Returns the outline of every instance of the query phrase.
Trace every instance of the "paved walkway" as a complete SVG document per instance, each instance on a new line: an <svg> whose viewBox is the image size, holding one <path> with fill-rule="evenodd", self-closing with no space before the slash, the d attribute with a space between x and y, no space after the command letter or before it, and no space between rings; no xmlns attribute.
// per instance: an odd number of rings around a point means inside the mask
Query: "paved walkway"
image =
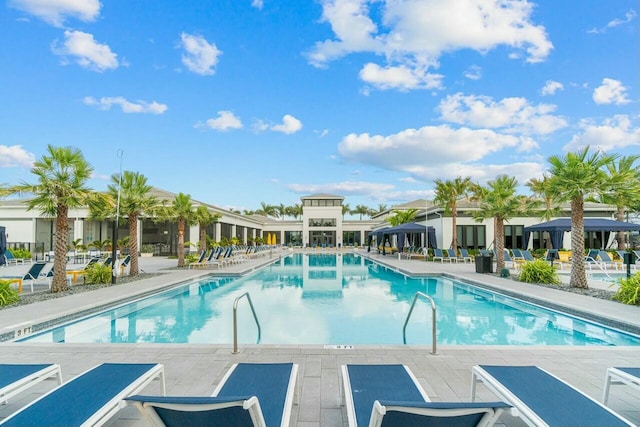
<svg viewBox="0 0 640 427"><path fill-rule="evenodd" d="M106 344L49 344L0 342L0 363L60 363L65 381L95 365L104 362L159 362L165 365L168 393L179 395L209 395L224 373L233 363L242 362L292 361L300 365L298 384L298 404L294 406L291 425L300 427L315 426L346 426L347 421L341 398L339 368L343 363L403 363L408 365L416 375L431 399L435 401L454 401L469 400L471 367L478 364L538 365L566 380L595 399L600 401L606 368L610 366L640 366L640 351L639 347L475 346L439 346L437 355L430 355L430 346L357 346L351 349L334 349L321 346L245 345L234 356L229 345ZM222 270L168 270L167 275L0 311L0 335L94 306L97 302L106 303L154 291L203 274L238 274L258 267L269 259L264 258L231 266ZM473 281L508 292L516 292L528 298L546 300L559 305L592 312L632 326L640 326L640 308L625 306L617 303L476 273L474 264L444 264L371 255L374 259L400 271L415 274L444 273L464 280ZM612 392L610 406L636 424L640 424L640 398L627 387L615 387ZM50 388L51 384L43 383L34 390L0 407L0 419ZM115 426L145 426L134 408L128 407L120 411L109 425ZM141 266L147 273L175 266L176 261L159 258L141 259ZM525 424L505 413L497 425L519 427ZM479 399L494 400L490 393L479 386ZM153 384L144 392L152 394L158 392L157 385ZM272 260L281 254L273 252Z"/></svg>

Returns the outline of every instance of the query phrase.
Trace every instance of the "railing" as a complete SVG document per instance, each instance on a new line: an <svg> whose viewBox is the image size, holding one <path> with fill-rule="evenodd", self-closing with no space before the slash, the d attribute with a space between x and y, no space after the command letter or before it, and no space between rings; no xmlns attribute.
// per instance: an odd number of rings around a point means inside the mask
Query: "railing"
<svg viewBox="0 0 640 427"><path fill-rule="evenodd" d="M257 343L259 343L261 339L261 328L253 305L250 297L249 292L245 292L234 300L233 309L233 349L232 354L238 354L237 333L237 309L238 303L242 298L246 296L248 302L250 307L258 329L258 334Z"/></svg>
<svg viewBox="0 0 640 427"><path fill-rule="evenodd" d="M417 292L415 295L403 327L403 341L406 345L406 328L416 303L419 297L422 297L430 301L432 312L432 349L431 354L437 354L437 348L436 316L436 308L434 300L429 296L421 292Z"/></svg>

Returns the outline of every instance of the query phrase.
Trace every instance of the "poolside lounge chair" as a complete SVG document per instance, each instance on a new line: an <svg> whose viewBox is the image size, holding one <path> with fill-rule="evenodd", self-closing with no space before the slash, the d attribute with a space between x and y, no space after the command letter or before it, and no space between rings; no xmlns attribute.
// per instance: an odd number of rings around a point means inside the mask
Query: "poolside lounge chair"
<svg viewBox="0 0 640 427"><path fill-rule="evenodd" d="M161 393L165 394L164 372L162 364L121 364L105 363L91 369L50 391L0 422L0 426L64 426L101 425L114 415L124 404L123 399L140 391L155 379L159 379L161 383Z"/></svg>
<svg viewBox="0 0 640 427"><path fill-rule="evenodd" d="M438 259L441 261L439 262L444 262L444 258L443 250L438 248L435 248L434 251L434 255L432 259L434 262Z"/></svg>
<svg viewBox="0 0 640 427"><path fill-rule="evenodd" d="M226 427L237 426L277 426L284 427L289 425L294 396L298 365L291 363L266 364L262 363L239 363L232 366L214 392L213 397L186 397L130 396L127 401L134 403L151 425L168 427L190 425L222 426Z"/></svg>
<svg viewBox="0 0 640 427"><path fill-rule="evenodd" d="M521 250L517 248L512 248L511 251L513 255L513 259L517 262L520 261L524 261L524 257Z"/></svg>
<svg viewBox="0 0 640 427"><path fill-rule="evenodd" d="M639 391L640 391L640 367L609 367L606 373L603 395L603 403L607 405L611 385L628 385Z"/></svg>
<svg viewBox="0 0 640 427"><path fill-rule="evenodd" d="M198 260L188 264L188 269L204 266L207 259L207 250L202 250ZM213 256L215 251L212 249L209 253L209 261Z"/></svg>
<svg viewBox="0 0 640 427"><path fill-rule="evenodd" d="M455 250L453 249L446 249L447 257L443 258L446 260L451 263L452 261L458 262L458 258Z"/></svg>
<svg viewBox="0 0 640 427"><path fill-rule="evenodd" d="M599 251L598 255L598 259L602 267L606 269L606 268L611 267L615 268L616 270L623 264L620 262L614 261L611 257L607 251Z"/></svg>
<svg viewBox="0 0 640 427"><path fill-rule="evenodd" d="M518 416L530 426L555 426L606 427L629 426L633 424L597 401L586 395L557 377L536 366L491 366L481 365L472 367L471 401L475 399L476 388L477 382L483 382L487 388L502 400L511 404L517 412Z"/></svg>
<svg viewBox="0 0 640 427"><path fill-rule="evenodd" d="M130 263L131 259L131 257L130 255L126 255L124 259L122 261L119 266L120 270L120 275L124 275L126 269Z"/></svg>
<svg viewBox="0 0 640 427"><path fill-rule="evenodd" d="M524 261L527 262L531 262L535 261L535 259L532 254L529 250L522 250L521 253Z"/></svg>
<svg viewBox="0 0 640 427"><path fill-rule="evenodd" d="M55 378L58 382L58 384L62 384L62 378L60 366L56 364L0 364L0 402L6 402L7 400L44 380Z"/></svg>
<svg viewBox="0 0 640 427"><path fill-rule="evenodd" d="M478 426L491 426L503 410L510 406L502 402L484 403L449 402L431 402L413 374L407 366L396 364L390 365L342 365L342 380L349 427L392 425L413 426L429 425L429 420L437 420L435 425Z"/></svg>
<svg viewBox="0 0 640 427"><path fill-rule="evenodd" d="M26 262L32 263L32 259L30 258L24 259L26 258L16 258L11 251L12 250L7 249L4 254L5 264L8 266L13 264L14 265L23 264Z"/></svg>
<svg viewBox="0 0 640 427"><path fill-rule="evenodd" d="M17 276L10 276L0 277L0 279L4 279L8 280L13 283L18 283L18 292L21 293L22 291L24 281L29 280L30 282L31 291L33 294L33 286L35 281L37 280L46 264L45 262L37 262L32 264L29 270L25 274Z"/></svg>
<svg viewBox="0 0 640 427"><path fill-rule="evenodd" d="M474 261L473 259L466 248L461 248L460 251L460 255L459 260L462 260L465 264L467 261L470 262L470 263Z"/></svg>

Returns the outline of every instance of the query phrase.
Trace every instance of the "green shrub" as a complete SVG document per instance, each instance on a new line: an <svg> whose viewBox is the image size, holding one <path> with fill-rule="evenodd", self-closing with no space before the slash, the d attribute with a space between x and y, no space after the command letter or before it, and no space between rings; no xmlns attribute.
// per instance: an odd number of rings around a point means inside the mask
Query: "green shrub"
<svg viewBox="0 0 640 427"><path fill-rule="evenodd" d="M553 284L560 284L561 282L554 268L545 261L539 259L534 261L525 263L522 266L522 270L519 276L519 280L525 282L530 283Z"/></svg>
<svg viewBox="0 0 640 427"><path fill-rule="evenodd" d="M154 253L155 249L155 245L151 244L145 244L141 246L140 251L142 253Z"/></svg>
<svg viewBox="0 0 640 427"><path fill-rule="evenodd" d="M185 261L186 265L188 265L199 260L200 256L197 254L189 254L185 255Z"/></svg>
<svg viewBox="0 0 640 427"><path fill-rule="evenodd" d="M9 280L0 280L0 306L8 305L13 303L19 301L19 296L16 290L12 289L10 285L12 282Z"/></svg>
<svg viewBox="0 0 640 427"><path fill-rule="evenodd" d="M640 272L636 272L633 276L619 280L619 289L616 293L613 298L625 304L636 305L640 305Z"/></svg>
<svg viewBox="0 0 640 427"><path fill-rule="evenodd" d="M15 258L22 259L31 259L32 255L30 251L25 249L9 249Z"/></svg>
<svg viewBox="0 0 640 427"><path fill-rule="evenodd" d="M101 263L95 263L86 268L85 279L86 283L99 284L107 284L111 282L112 275L112 271L111 266L105 265Z"/></svg>

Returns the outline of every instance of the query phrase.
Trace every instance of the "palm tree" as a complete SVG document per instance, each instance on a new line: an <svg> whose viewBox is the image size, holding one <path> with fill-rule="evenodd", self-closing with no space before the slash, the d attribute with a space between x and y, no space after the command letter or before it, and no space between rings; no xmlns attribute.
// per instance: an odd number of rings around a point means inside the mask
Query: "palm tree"
<svg viewBox="0 0 640 427"><path fill-rule="evenodd" d="M178 226L178 240L177 244L178 260L178 267L184 267L185 263L184 257L184 233L186 225L192 223L194 219L194 211L192 203L191 196L183 193L178 193L174 198L171 205L163 204L158 210L158 220L172 221L176 221Z"/></svg>
<svg viewBox="0 0 640 427"><path fill-rule="evenodd" d="M242 211L242 214L247 216L254 215L255 213L255 211L250 210L246 210L246 209Z"/></svg>
<svg viewBox="0 0 640 427"><path fill-rule="evenodd" d="M276 207L272 205L268 205L267 203L263 202L261 202L261 209L255 211L255 213L261 215L266 216L270 216L276 218L278 218L278 213Z"/></svg>
<svg viewBox="0 0 640 427"><path fill-rule="evenodd" d="M342 205L342 209L343 221L345 216L348 213L350 213L350 205L347 203L343 203Z"/></svg>
<svg viewBox="0 0 640 427"><path fill-rule="evenodd" d="M207 242L206 227L211 224L218 222L222 215L218 213L212 214L206 206L200 205L195 211L194 216L194 220L199 226L199 248L202 252L207 249Z"/></svg>
<svg viewBox="0 0 640 427"><path fill-rule="evenodd" d="M601 152L590 154L588 145L587 147L574 153L567 153L565 157L553 156L549 157L548 161L551 166L550 171L550 190L554 197L561 201L571 201L571 248L574 255L571 259L571 268L570 287L588 288L585 269L584 248L584 201L586 196L605 192L610 186L610 182L604 168L616 160L618 155L607 155Z"/></svg>
<svg viewBox="0 0 640 427"><path fill-rule="evenodd" d="M349 213L355 214L359 214L360 215L359 219L362 220L362 216L365 215L367 215L369 212L369 208L363 205L357 205L354 210Z"/></svg>
<svg viewBox="0 0 640 427"><path fill-rule="evenodd" d="M457 205L460 198L464 197L468 197L472 187L472 182L470 177L463 178L459 176L452 181L448 180L444 181L437 179L434 182L436 187L435 192L434 203L444 208L446 214L450 214L452 218L452 240L450 248L457 249L458 245L457 236Z"/></svg>
<svg viewBox="0 0 640 427"><path fill-rule="evenodd" d="M393 227L398 225L412 222L415 218L418 212L418 209L412 208L405 210L398 210L394 211L394 215L388 218L387 220Z"/></svg>
<svg viewBox="0 0 640 427"><path fill-rule="evenodd" d="M302 214L302 205L301 205L297 203L290 207L291 209L289 215L293 217L294 219L298 219Z"/></svg>
<svg viewBox="0 0 640 427"><path fill-rule="evenodd" d="M96 194L85 184L92 174L93 169L78 149L70 147L56 147L48 145L46 154L39 160L35 162L31 170L37 179L37 183L31 184L23 182L7 189L8 194L33 194L34 198L27 202L27 210L39 209L43 215L56 217L54 272L51 289L52 292L60 292L68 289L66 277L66 256L69 231L68 222L68 213L70 209L79 208L87 205L89 201Z"/></svg>
<svg viewBox="0 0 640 427"><path fill-rule="evenodd" d="M141 215L152 213L158 206L158 200L155 196L150 194L153 187L147 184L147 179L144 175L137 172L128 171L124 171L122 175L122 179L116 174L112 175L111 179L112 183L108 187L108 193L112 199L117 200L118 194L118 185L120 185L120 213L123 217L127 217L127 221L129 233L129 252L131 257L130 266L130 276L135 276L139 274L138 251L138 221Z"/></svg>
<svg viewBox="0 0 640 427"><path fill-rule="evenodd" d="M634 166L635 162L640 159L640 155L632 155L630 156L624 156L606 166L607 171L612 182L612 189L600 195L600 201L604 203L616 205L617 209L616 214L617 221L625 221L625 210L629 209L640 202L640 166ZM619 250L626 250L626 244L624 232L619 231L616 237Z"/></svg>
<svg viewBox="0 0 640 427"><path fill-rule="evenodd" d="M541 199L543 204L542 209L539 210L541 219L548 222L549 221L560 214L561 210L553 198L550 188L550 178L545 174L542 180L534 178L530 179L526 184L530 189L534 195ZM552 248L551 236L547 236L546 242L547 250ZM532 207L533 209L537 209L540 204L533 202Z"/></svg>
<svg viewBox="0 0 640 427"><path fill-rule="evenodd" d="M487 182L487 188L480 190L480 203L477 211L473 212L474 219L479 222L489 218L493 218L495 226L495 238L494 245L497 259L496 264L497 271L501 271L505 267L504 252L504 223L509 221L513 217L522 215L526 212L527 206L525 197L516 195L516 190L518 183L516 179L505 175L500 175L495 180Z"/></svg>
<svg viewBox="0 0 640 427"><path fill-rule="evenodd" d="M275 206L274 206L277 213L277 216L282 219L284 219L286 215L286 207L284 204L280 203L279 205Z"/></svg>

